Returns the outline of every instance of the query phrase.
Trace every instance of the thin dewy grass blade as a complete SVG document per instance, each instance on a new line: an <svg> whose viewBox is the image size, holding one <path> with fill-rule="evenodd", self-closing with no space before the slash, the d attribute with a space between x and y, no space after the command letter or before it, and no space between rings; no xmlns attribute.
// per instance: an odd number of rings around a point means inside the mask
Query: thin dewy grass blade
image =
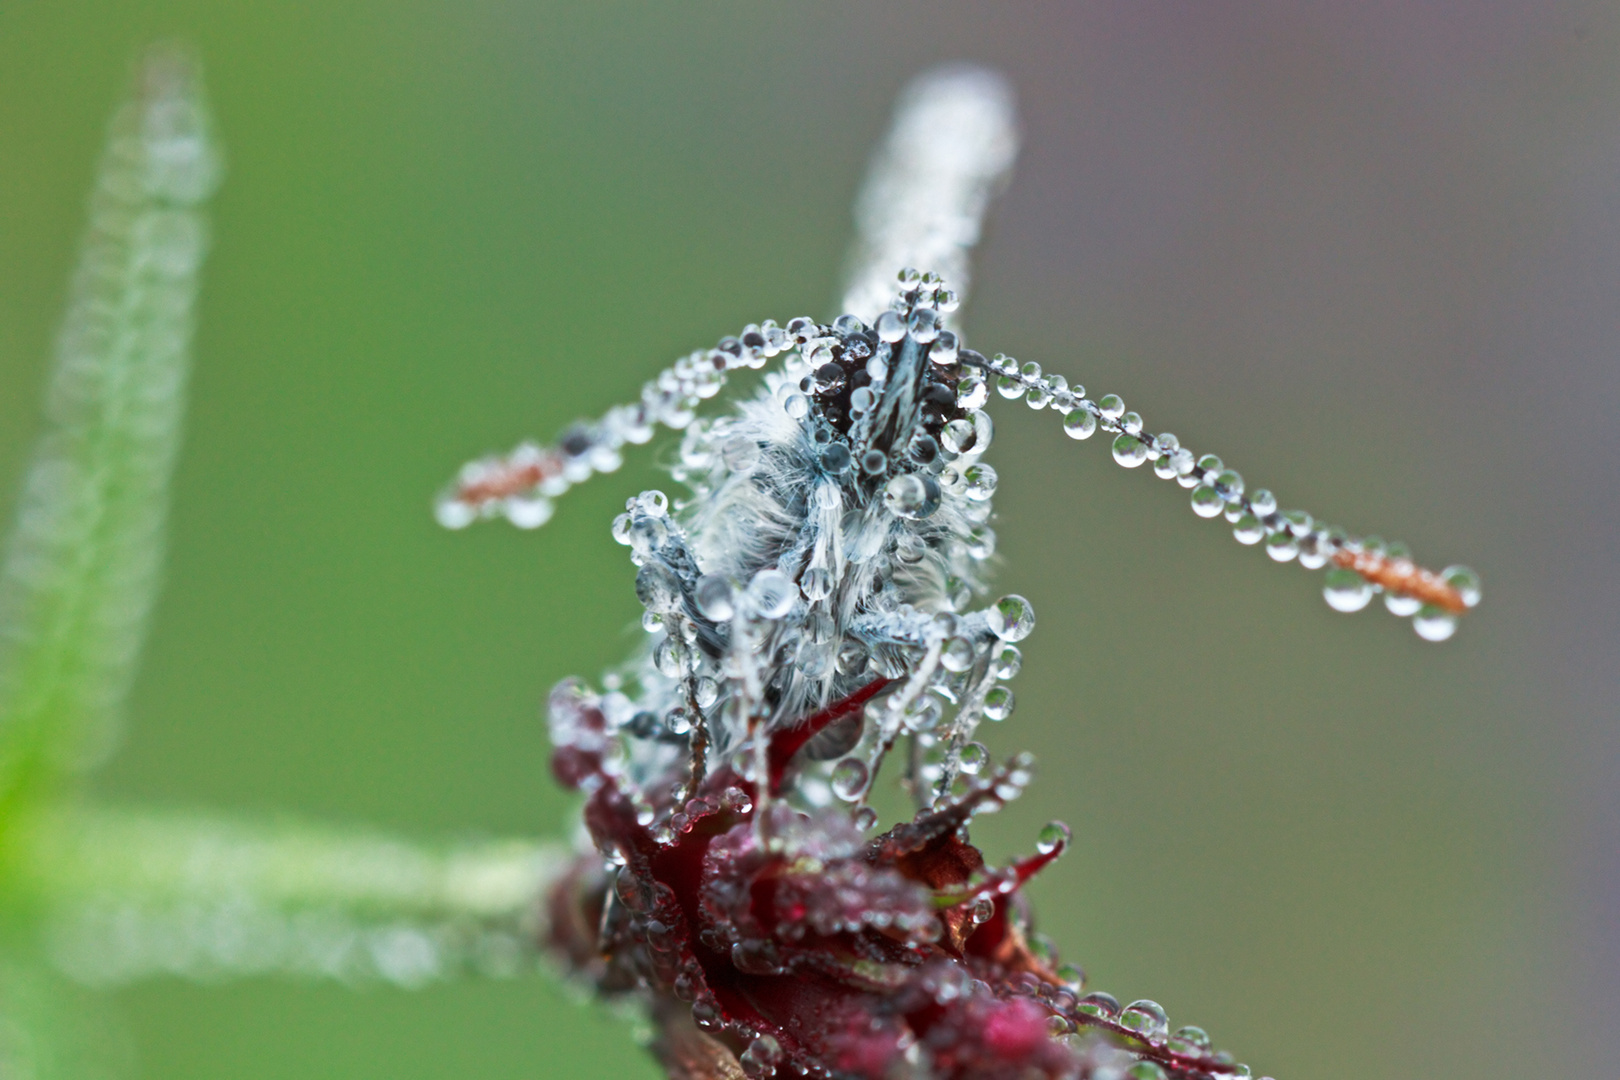
<svg viewBox="0 0 1620 1080"><path fill-rule="evenodd" d="M889 135L874 156L855 206L856 235L847 260L847 276L840 309L870 323L894 301L896 272L907 266L935 273L949 282L962 302L970 288L970 256L979 239L990 200L1007 181L1018 150L1017 116L1012 89L1001 75L986 69L958 64L931 70L916 79L903 91Z"/></svg>
<svg viewBox="0 0 1620 1080"><path fill-rule="evenodd" d="M171 47L148 52L139 69L135 96L116 113L90 202L89 221L49 379L44 428L20 494L16 522L0 572L0 822L31 792L92 759L107 747L132 676L158 583L169 480L178 450L199 272L208 242L201 206L217 185L221 161L212 141L199 72L187 55Z"/></svg>

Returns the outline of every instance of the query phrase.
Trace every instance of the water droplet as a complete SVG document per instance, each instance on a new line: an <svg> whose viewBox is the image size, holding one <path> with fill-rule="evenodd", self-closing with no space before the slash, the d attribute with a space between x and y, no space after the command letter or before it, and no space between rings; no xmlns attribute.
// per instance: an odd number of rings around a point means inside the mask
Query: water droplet
<svg viewBox="0 0 1620 1080"><path fill-rule="evenodd" d="M1373 595L1372 586L1352 569L1335 567L1325 573L1323 591L1325 600L1334 610L1347 613L1359 611L1369 603Z"/></svg>
<svg viewBox="0 0 1620 1080"><path fill-rule="evenodd" d="M1126 410L1123 400L1117 394L1108 394L1099 399L1097 403L1098 409L1103 418L1113 421L1119 420Z"/></svg>
<svg viewBox="0 0 1620 1080"><path fill-rule="evenodd" d="M1266 517L1276 512L1278 503L1274 495L1268 489L1258 489L1250 495L1249 504L1254 513L1261 517Z"/></svg>
<svg viewBox="0 0 1620 1080"><path fill-rule="evenodd" d="M542 497L527 498L511 497L503 500L502 509L510 524L522 529L533 529L542 526L553 516L553 505L550 500Z"/></svg>
<svg viewBox="0 0 1620 1080"><path fill-rule="evenodd" d="M1197 515L1204 518L1212 518L1222 513L1226 505L1214 488L1208 484L1201 484L1192 491L1191 502L1192 508Z"/></svg>
<svg viewBox="0 0 1620 1080"><path fill-rule="evenodd" d="M1241 500L1245 487L1244 481L1240 474L1232 470L1222 470L1217 473L1212 482L1216 491L1225 502L1235 503Z"/></svg>
<svg viewBox="0 0 1620 1080"><path fill-rule="evenodd" d="M887 483L884 490L884 502L887 509L896 516L909 520L925 519L937 511L941 501L941 493L938 483L931 477L917 473L897 475Z"/></svg>
<svg viewBox="0 0 1620 1080"><path fill-rule="evenodd" d="M1478 604L1482 595L1481 579L1477 573L1468 567L1461 565L1451 565L1442 570L1440 576L1449 586L1457 592L1464 605L1471 608Z"/></svg>
<svg viewBox="0 0 1620 1080"><path fill-rule="evenodd" d="M862 831L869 830L876 825L878 820L876 811L870 807L863 806L857 809L853 815L852 820L856 828Z"/></svg>
<svg viewBox="0 0 1620 1080"><path fill-rule="evenodd" d="M648 911L652 906L652 893L646 882L627 869L622 869L618 872L614 885L614 891L619 900L628 910L639 913Z"/></svg>
<svg viewBox="0 0 1620 1080"><path fill-rule="evenodd" d="M999 476L993 467L984 463L976 463L962 473L966 485L964 493L968 499L981 502L989 500L994 494Z"/></svg>
<svg viewBox="0 0 1620 1080"><path fill-rule="evenodd" d="M1286 562L1291 560L1299 553L1300 547L1299 540L1289 531L1285 529L1272 534L1267 540L1266 553L1271 559L1277 562Z"/></svg>
<svg viewBox="0 0 1620 1080"><path fill-rule="evenodd" d="M835 475L841 475L849 470L853 461L848 447L840 442L833 442L828 445L821 455L821 465L829 473Z"/></svg>
<svg viewBox="0 0 1620 1080"><path fill-rule="evenodd" d="M990 558L994 553L996 545L996 533L991 529L985 526L978 526L970 532L966 549L968 554L975 560L982 560Z"/></svg>
<svg viewBox="0 0 1620 1080"><path fill-rule="evenodd" d="M718 684L715 679L706 676L696 679L694 686L694 698L698 706L705 709L711 706L718 700L719 692Z"/></svg>
<svg viewBox="0 0 1620 1080"><path fill-rule="evenodd" d="M1124 1074L1126 1080L1168 1080L1168 1075L1160 1065L1150 1060L1143 1059L1135 1062Z"/></svg>
<svg viewBox="0 0 1620 1080"><path fill-rule="evenodd" d="M1120 1009L1120 1004L1114 996L1105 992L1097 991L1084 994L1076 1004L1076 1011L1084 1015L1107 1020L1111 1020L1118 1016Z"/></svg>
<svg viewBox="0 0 1620 1080"><path fill-rule="evenodd" d="M1022 381L1014 375L1003 375L996 380L996 390L1003 398L1011 400L1020 397L1024 392L1025 387Z"/></svg>
<svg viewBox="0 0 1620 1080"><path fill-rule="evenodd" d="M1097 430L1097 416L1084 406L1076 408L1067 415L1064 421L1064 429L1066 434L1077 440L1083 440L1089 438Z"/></svg>
<svg viewBox="0 0 1620 1080"><path fill-rule="evenodd" d="M1067 847L1071 838L1071 831L1065 823L1060 821L1052 821L1041 829L1037 838L1037 851L1042 854L1051 854Z"/></svg>
<svg viewBox="0 0 1620 1080"><path fill-rule="evenodd" d="M753 439L743 436L736 436L726 441L721 450L722 459L729 470L735 472L745 472L751 469L758 463L760 456L760 448Z"/></svg>
<svg viewBox="0 0 1620 1080"><path fill-rule="evenodd" d="M930 361L941 366L948 366L956 362L959 350L959 340L956 334L947 330L939 333L928 353Z"/></svg>
<svg viewBox="0 0 1620 1080"><path fill-rule="evenodd" d="M685 735L693 730L692 717L684 707L676 707L669 710L663 719L663 725L666 730L675 735Z"/></svg>
<svg viewBox="0 0 1620 1080"><path fill-rule="evenodd" d="M1300 539L1298 559L1301 566L1311 570L1318 569L1326 564L1328 558L1321 533L1314 532L1309 535Z"/></svg>
<svg viewBox="0 0 1620 1080"><path fill-rule="evenodd" d="M1430 604L1422 607L1413 619L1413 627L1416 633L1426 641L1437 642L1446 640L1454 634L1458 623L1456 616L1437 605Z"/></svg>
<svg viewBox="0 0 1620 1080"><path fill-rule="evenodd" d="M817 368L814 374L812 387L817 393L826 394L835 393L843 388L847 378L847 374L843 366L837 363L829 361Z"/></svg>
<svg viewBox="0 0 1620 1080"><path fill-rule="evenodd" d="M911 460L916 463L925 467L930 465L940 456L940 447L938 442L930 435L920 431L912 440L908 449Z"/></svg>
<svg viewBox="0 0 1620 1080"><path fill-rule="evenodd" d="M669 503L667 495L659 490L651 489L639 493L632 502L634 507L650 517L662 517L667 514Z"/></svg>
<svg viewBox="0 0 1620 1080"><path fill-rule="evenodd" d="M1009 643L1001 646L996 655L993 665L996 678L1003 680L1009 680L1016 676L1021 668L1022 658L1022 653L1016 646Z"/></svg>
<svg viewBox="0 0 1620 1080"><path fill-rule="evenodd" d="M1193 459L1190 451L1180 448L1175 436L1167 433L1158 436L1160 454L1154 463L1154 473L1162 479L1172 479L1183 475L1193 467ZM1172 440L1167 445L1166 440Z"/></svg>
<svg viewBox="0 0 1620 1080"><path fill-rule="evenodd" d="M880 383L886 380L889 374L889 350L884 346L868 360L865 367L866 372L875 383Z"/></svg>
<svg viewBox="0 0 1620 1080"><path fill-rule="evenodd" d="M457 530L467 527L477 518L477 510L453 496L447 496L440 499L435 506L435 517L438 524L447 529Z"/></svg>
<svg viewBox="0 0 1620 1080"><path fill-rule="evenodd" d="M986 718L992 721L1003 721L1012 714L1015 703L1013 692L1005 686L995 686L985 693L983 705L983 711Z"/></svg>
<svg viewBox="0 0 1620 1080"><path fill-rule="evenodd" d="M850 398L850 407L852 415L859 415L867 412L875 405L877 398L875 392L868 386L862 386L853 391Z"/></svg>
<svg viewBox="0 0 1620 1080"><path fill-rule="evenodd" d="M972 412L969 417L975 425L976 439L973 452L982 455L988 450L992 442L994 432L993 423L988 413L980 409Z"/></svg>
<svg viewBox="0 0 1620 1080"><path fill-rule="evenodd" d="M1384 596L1384 603L1388 611L1398 617L1409 617L1415 615L1423 605L1422 601L1416 597L1394 592L1386 592Z"/></svg>
<svg viewBox="0 0 1620 1080"><path fill-rule="evenodd" d="M962 772L970 776L979 774L988 762L990 757L988 749L982 744L978 742L970 742L961 749L958 756L958 766Z"/></svg>
<svg viewBox="0 0 1620 1080"><path fill-rule="evenodd" d="M960 408L971 410L980 408L987 402L989 391L985 380L977 374L965 376L957 384L957 403Z"/></svg>
<svg viewBox="0 0 1620 1080"><path fill-rule="evenodd" d="M1251 513L1246 513L1239 517L1235 523L1233 529L1234 538L1244 545L1252 545L1259 542L1265 536L1265 529L1257 517Z"/></svg>
<svg viewBox="0 0 1620 1080"><path fill-rule="evenodd" d="M923 307L913 311L908 326L908 331L913 339L922 345L934 342L939 337L939 313L934 309Z"/></svg>
<svg viewBox="0 0 1620 1080"><path fill-rule="evenodd" d="M958 455L973 452L976 439L976 432L974 426L970 420L960 418L948 422L941 431L941 443L948 452Z"/></svg>
<svg viewBox="0 0 1620 1080"><path fill-rule="evenodd" d="M940 659L941 666L951 672L963 672L973 665L975 652L971 643L962 637L954 637L947 642L942 649Z"/></svg>
<svg viewBox="0 0 1620 1080"><path fill-rule="evenodd" d="M673 638L666 638L659 642L654 652L654 665L659 672L670 678L679 678L684 672L684 663L681 651Z"/></svg>
<svg viewBox="0 0 1620 1080"><path fill-rule="evenodd" d="M1118 1018L1119 1025L1150 1040L1156 1041L1164 1037L1168 1029L1168 1018L1163 1008L1157 1003L1148 999L1139 999L1124 1008Z"/></svg>
<svg viewBox="0 0 1620 1080"><path fill-rule="evenodd" d="M831 787L837 796L846 801L856 801L866 788L869 774L866 764L858 758L846 757L834 767L831 777Z"/></svg>
<svg viewBox="0 0 1620 1080"><path fill-rule="evenodd" d="M1046 408L1051 402L1053 396L1043 383L1039 383L1028 388L1024 396L1026 404L1033 410L1040 410Z"/></svg>
<svg viewBox="0 0 1620 1080"><path fill-rule="evenodd" d="M663 517L640 516L633 517L629 530L630 545L635 554L641 561L649 558L661 548L669 537L669 525Z"/></svg>
<svg viewBox="0 0 1620 1080"><path fill-rule="evenodd" d="M864 644L854 640L847 640L840 648L835 664L838 671L846 675L858 674L866 670L870 655Z"/></svg>
<svg viewBox="0 0 1620 1080"><path fill-rule="evenodd" d="M1201 1055L1210 1050L1212 1044L1208 1033L1200 1027L1189 1025L1180 1028L1173 1034L1167 1046L1172 1052L1194 1056Z"/></svg>
<svg viewBox="0 0 1620 1080"><path fill-rule="evenodd" d="M1034 630L1035 618L1032 606L1022 595L1010 594L999 599L986 613L988 628L1003 641L1014 642L1023 640Z"/></svg>
<svg viewBox="0 0 1620 1080"><path fill-rule="evenodd" d="M638 600L650 611L666 614L678 613L681 607L682 598L679 578L663 563L653 562L641 567L637 574L636 589Z"/></svg>
<svg viewBox="0 0 1620 1080"><path fill-rule="evenodd" d="M784 573L774 568L768 568L757 572L745 591L755 613L766 619L781 619L791 611L798 589Z"/></svg>
<svg viewBox="0 0 1620 1080"><path fill-rule="evenodd" d="M968 912L970 921L976 925L981 925L989 920L994 915L994 901L987 897L976 901Z"/></svg>
<svg viewBox="0 0 1620 1080"><path fill-rule="evenodd" d="M804 394L795 393L787 396L783 403L784 410L790 418L797 420L803 420L809 413L809 400Z"/></svg>
<svg viewBox="0 0 1620 1080"><path fill-rule="evenodd" d="M697 580L694 590L694 602L700 613L713 622L728 622L735 613L732 585L724 578L717 575L704 575Z"/></svg>
<svg viewBox="0 0 1620 1080"><path fill-rule="evenodd" d="M693 1019L697 1026L706 1031L718 1031L722 1029L724 1024L722 1015L717 1005L712 999L705 997L694 1002L692 1006L692 1013Z"/></svg>
<svg viewBox="0 0 1620 1080"><path fill-rule="evenodd" d="M874 328L880 340L885 342L892 343L900 341L906 334L905 323L897 312L890 310L882 313L877 317Z"/></svg>
<svg viewBox="0 0 1620 1080"><path fill-rule="evenodd" d="M776 1074L778 1065L782 1057L782 1051L777 1039L768 1035L760 1035L754 1039L740 1057L739 1062L744 1073L751 1078L769 1078Z"/></svg>
<svg viewBox="0 0 1620 1080"><path fill-rule="evenodd" d="M928 551L928 546L924 541L913 533L904 532L895 538L895 545L894 550L896 559L906 565L915 565L923 560Z"/></svg>
<svg viewBox="0 0 1620 1080"><path fill-rule="evenodd" d="M1147 460L1148 452L1144 443L1133 434L1121 434L1114 441L1112 449L1114 460L1123 467L1132 468L1138 467Z"/></svg>

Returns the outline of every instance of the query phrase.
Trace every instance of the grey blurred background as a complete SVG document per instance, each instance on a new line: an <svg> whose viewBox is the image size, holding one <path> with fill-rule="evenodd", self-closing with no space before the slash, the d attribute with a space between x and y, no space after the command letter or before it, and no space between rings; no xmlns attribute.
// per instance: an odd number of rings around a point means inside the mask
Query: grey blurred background
<svg viewBox="0 0 1620 1080"><path fill-rule="evenodd" d="M1381 610L1340 617L1318 599L1319 578L1271 562L1188 511L1184 492L1062 437L1056 417L998 401L1002 586L1036 603L1016 717L991 733L994 750L1034 749L1043 765L1034 790L975 834L995 857L1028 847L1040 822L1066 818L1078 843L1033 890L1045 927L1101 990L1155 998L1263 1071L1283 1078L1609 1076L1620 1054L1620 804L1615 533L1620 369L1620 6L1563 0L1429 3L707 4L54 2L0 7L0 477L20 473L105 119L141 44L179 34L203 54L230 163L204 295L191 428L178 482L169 577L123 752L96 782L105 797L302 814L434 834L564 834L572 807L548 781L537 704L554 680L615 662L635 637L631 568L606 528L625 496L660 482L650 454L570 495L545 531L438 532L430 498L463 459L601 412L670 358L757 319L829 311L862 165L903 82L940 60L979 60L1006 71L1022 99L1026 150L980 254L968 341L1082 380L1323 518L1407 542L1433 566L1466 561L1485 575L1485 602L1449 644L1429 646ZM146 1077L652 1076L623 1023L539 980L404 992L279 984L147 984L116 995Z"/></svg>

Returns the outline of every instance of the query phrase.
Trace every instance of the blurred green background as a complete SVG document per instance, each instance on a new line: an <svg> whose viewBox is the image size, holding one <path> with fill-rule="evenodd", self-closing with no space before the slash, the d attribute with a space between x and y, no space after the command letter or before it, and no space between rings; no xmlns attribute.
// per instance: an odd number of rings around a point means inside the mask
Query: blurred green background
<svg viewBox="0 0 1620 1080"><path fill-rule="evenodd" d="M142 44L177 35L201 51L229 164L205 280L190 425L177 483L168 576L121 753L93 782L104 797L374 823L420 835L565 835L571 806L550 784L538 704L553 681L615 662L637 634L631 568L606 527L625 496L659 483L652 453L573 493L538 535L492 526L450 535L432 525L430 499L464 459L599 413L676 355L761 318L831 313L854 189L900 85L933 62L973 58L1002 68L1022 98L1026 151L980 255L969 340L1085 381L1329 520L1406 540L1433 565L1466 560L1485 574L1486 603L1449 645L1427 646L1389 615L1334 616L1298 568L1278 568L1187 511L1183 492L1063 438L1055 419L998 403L1002 588L1030 596L1038 609L1013 721L988 733L994 750L1034 749L1043 771L1030 795L976 833L994 857L1025 847L1048 817L1071 822L1077 845L1033 890L1046 930L1111 993L1155 998L1263 1072L1289 1079L1615 1075L1620 1005L1620 818L1615 530L1620 523L1620 12L1613 3L854 4L140 3L10 0L0 7L0 475L8 504L27 451L104 123ZM115 994L145 1077L653 1076L625 1023L543 981L398 990L273 983L141 985Z"/></svg>

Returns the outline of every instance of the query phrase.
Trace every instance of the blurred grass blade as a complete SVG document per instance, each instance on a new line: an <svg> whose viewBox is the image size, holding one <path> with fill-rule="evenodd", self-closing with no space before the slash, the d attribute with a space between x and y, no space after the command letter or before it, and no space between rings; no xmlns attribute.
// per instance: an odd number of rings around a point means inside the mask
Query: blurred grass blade
<svg viewBox="0 0 1620 1080"><path fill-rule="evenodd" d="M198 274L208 242L199 207L216 186L221 162L212 144L198 68L183 52L164 47L148 53L140 67L135 97L115 115L90 204L90 219L49 379L44 430L20 496L17 520L0 574L0 822L25 793L109 746L115 715L127 691L157 586L168 483L179 442Z"/></svg>
<svg viewBox="0 0 1620 1080"><path fill-rule="evenodd" d="M65 980L31 953L0 956L0 1078L7 1080L115 1080L132 1072L133 1056L127 1033L104 999Z"/></svg>
<svg viewBox="0 0 1620 1080"><path fill-rule="evenodd" d="M75 809L31 816L14 840L12 873L31 899L50 911L52 954L62 968L84 982L107 985L165 973L205 979L267 974L377 980L411 987L458 974L509 975L535 968L543 925L542 896L571 862L566 848L527 841L498 841L432 846L371 832L283 821L247 823L173 812Z"/></svg>
<svg viewBox="0 0 1620 1080"><path fill-rule="evenodd" d="M955 65L934 69L916 78L902 94L888 138L874 156L856 204L857 234L849 256L845 291L839 309L871 322L897 295L896 273L903 267L941 274L964 303L971 283L969 257L980 236L989 201L1008 177L1019 147L1013 90L1000 75L983 68Z"/></svg>

